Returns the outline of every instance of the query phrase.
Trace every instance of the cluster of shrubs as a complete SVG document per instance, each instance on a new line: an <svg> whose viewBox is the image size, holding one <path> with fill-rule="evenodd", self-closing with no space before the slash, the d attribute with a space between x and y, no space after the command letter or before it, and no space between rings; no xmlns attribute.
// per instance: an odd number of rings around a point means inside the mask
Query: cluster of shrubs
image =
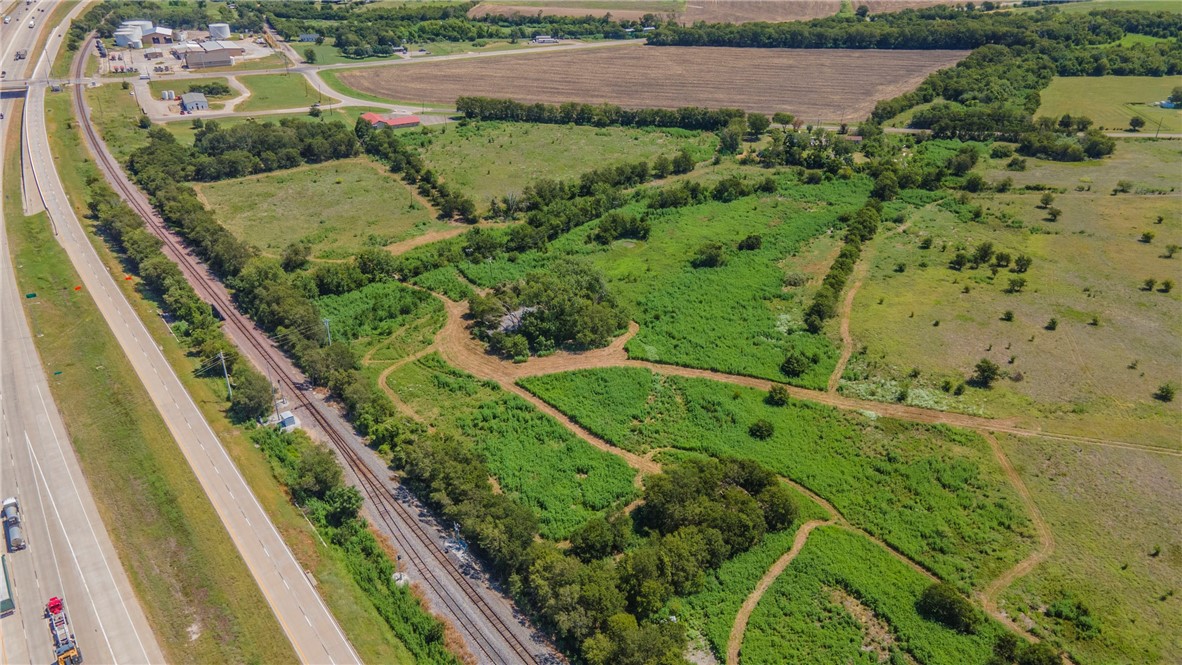
<svg viewBox="0 0 1182 665"><path fill-rule="evenodd" d="M600 347L606 344L626 326L627 320L599 274L587 265L574 261L561 261L547 271L529 274L523 280L506 285L487 295L473 295L470 300L470 312L480 331L488 340L492 351L513 359L522 359L532 353L545 355L564 345L580 348Z"/></svg>
<svg viewBox="0 0 1182 665"><path fill-rule="evenodd" d="M212 97L227 96L231 94L232 90L228 84L217 81L213 81L206 83L194 83L189 86L188 91L192 93L200 93Z"/></svg>

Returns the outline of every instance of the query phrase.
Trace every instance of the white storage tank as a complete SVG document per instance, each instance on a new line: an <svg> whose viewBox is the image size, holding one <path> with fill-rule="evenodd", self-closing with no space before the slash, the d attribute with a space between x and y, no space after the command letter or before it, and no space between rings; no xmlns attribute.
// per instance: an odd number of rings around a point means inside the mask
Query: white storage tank
<svg viewBox="0 0 1182 665"><path fill-rule="evenodd" d="M125 47L129 46L131 42L141 40L142 38L142 32L140 28L135 26L122 27L114 32L115 41L117 46Z"/></svg>
<svg viewBox="0 0 1182 665"><path fill-rule="evenodd" d="M223 23L214 23L208 25L211 40L222 40L229 39L231 32L229 24Z"/></svg>
<svg viewBox="0 0 1182 665"><path fill-rule="evenodd" d="M123 26L132 27L137 27L141 30L141 34L145 32L151 32L153 29L153 22L149 20L134 20L132 21L127 21L122 24Z"/></svg>
<svg viewBox="0 0 1182 665"><path fill-rule="evenodd" d="M143 49L143 44L141 38L136 38L129 43L129 47L133 49Z"/></svg>

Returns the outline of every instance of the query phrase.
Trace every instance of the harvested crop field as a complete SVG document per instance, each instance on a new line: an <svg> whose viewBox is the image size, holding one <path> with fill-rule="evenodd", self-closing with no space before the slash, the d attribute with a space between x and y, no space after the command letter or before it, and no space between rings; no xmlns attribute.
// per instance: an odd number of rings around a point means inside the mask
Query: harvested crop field
<svg viewBox="0 0 1182 665"><path fill-rule="evenodd" d="M632 108L733 107L764 113L788 111L807 121L855 121L868 116L875 103L915 88L930 72L956 64L968 51L909 51L622 46L618 47L391 65L341 72L340 80L359 91L396 100L419 100L450 105L460 95L508 97L525 102L565 102L610 103Z"/></svg>
<svg viewBox="0 0 1182 665"><path fill-rule="evenodd" d="M835 15L841 7L841 0L798 0L794 1L774 0L687 0L685 10L680 18L680 22L687 25L699 21L714 23L724 22L728 23L800 21Z"/></svg>

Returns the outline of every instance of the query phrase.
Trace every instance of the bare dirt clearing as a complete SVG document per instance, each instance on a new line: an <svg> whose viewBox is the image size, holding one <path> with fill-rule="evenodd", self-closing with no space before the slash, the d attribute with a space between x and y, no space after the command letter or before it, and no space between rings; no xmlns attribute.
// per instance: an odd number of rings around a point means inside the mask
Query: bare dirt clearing
<svg viewBox="0 0 1182 665"><path fill-rule="evenodd" d="M680 20L683 24L691 24L697 21L736 23L757 22L761 21L772 22L799 21L835 15L841 7L841 0L799 0L795 1L773 0L687 0L685 10Z"/></svg>
<svg viewBox="0 0 1182 665"><path fill-rule="evenodd" d="M964 51L885 51L628 46L622 47L397 65L342 72L340 78L349 86L366 93L394 99L411 99L450 105L460 95L508 97L525 102L567 102L610 103L632 108L674 108L683 106L736 107L767 113L787 110L808 121L858 121L869 114L877 100L894 97L917 86L932 71L953 65L968 54Z"/></svg>

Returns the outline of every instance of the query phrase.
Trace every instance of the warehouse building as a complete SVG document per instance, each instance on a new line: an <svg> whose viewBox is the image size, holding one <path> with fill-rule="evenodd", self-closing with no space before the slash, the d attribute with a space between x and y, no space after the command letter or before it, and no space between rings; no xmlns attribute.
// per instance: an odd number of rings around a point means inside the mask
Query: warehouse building
<svg viewBox="0 0 1182 665"><path fill-rule="evenodd" d="M208 102L203 93L196 93L192 92L181 95L181 110L191 113L197 111L209 109Z"/></svg>

